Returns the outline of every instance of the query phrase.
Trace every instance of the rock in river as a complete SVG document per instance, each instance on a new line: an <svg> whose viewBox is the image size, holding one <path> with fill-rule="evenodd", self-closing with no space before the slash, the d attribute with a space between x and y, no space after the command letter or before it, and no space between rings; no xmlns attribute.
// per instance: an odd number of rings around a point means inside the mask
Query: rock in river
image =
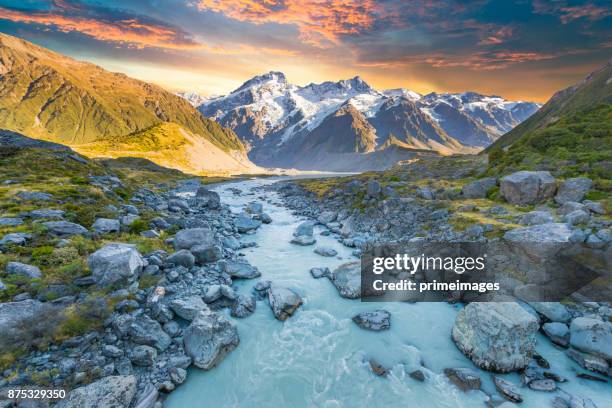
<svg viewBox="0 0 612 408"><path fill-rule="evenodd" d="M358 326L364 329L375 331L379 331L386 330L390 328L390 319L391 315L388 311L384 310L377 310L369 312L363 312L356 315L352 319Z"/></svg>
<svg viewBox="0 0 612 408"><path fill-rule="evenodd" d="M328 257L333 257L337 255L337 251L332 248L326 247L318 247L313 251L317 254L321 256Z"/></svg>
<svg viewBox="0 0 612 408"><path fill-rule="evenodd" d="M190 325L185 329L183 339L186 353L193 359L193 364L201 369L208 370L214 367L223 360L226 355L237 347L239 343L238 333L234 323L223 315L209 311L199 312Z"/></svg>
<svg viewBox="0 0 612 408"><path fill-rule="evenodd" d="M290 289L283 287L272 285L268 292L269 303L275 317L279 320L283 321L294 314L298 307L302 304L302 300L300 296Z"/></svg>
<svg viewBox="0 0 612 408"><path fill-rule="evenodd" d="M448 368L444 370L444 374L448 377L451 382L464 391L480 389L481 385L481 380L478 374L478 372L469 368Z"/></svg>
<svg viewBox="0 0 612 408"><path fill-rule="evenodd" d="M355 299L361 296L361 262L350 262L341 265L330 274L329 278L339 292L340 296L347 298Z"/></svg>
<svg viewBox="0 0 612 408"><path fill-rule="evenodd" d="M571 346L584 352L596 355L608 360L612 360L612 323L585 317L578 317L571 322L570 329L570 342Z"/></svg>
<svg viewBox="0 0 612 408"><path fill-rule="evenodd" d="M516 303L504 302L502 303L471 303L462 309L457 316L452 332L452 337L457 347L477 365L484 369L499 372L506 372L515 371L526 367L529 363L535 348L536 336L539 326L536 318Z"/></svg>

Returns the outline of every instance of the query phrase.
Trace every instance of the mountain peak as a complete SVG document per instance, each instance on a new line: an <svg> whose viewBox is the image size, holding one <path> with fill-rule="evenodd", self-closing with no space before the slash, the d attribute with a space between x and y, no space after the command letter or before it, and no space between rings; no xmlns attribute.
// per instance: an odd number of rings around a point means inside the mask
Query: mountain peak
<svg viewBox="0 0 612 408"><path fill-rule="evenodd" d="M359 76L352 77L354 78L339 81L338 84L344 88L348 90L353 90L359 92L370 92L374 90Z"/></svg>
<svg viewBox="0 0 612 408"><path fill-rule="evenodd" d="M270 82L274 82L284 84L288 83L284 74L284 73L277 71L269 71L267 73L253 77L245 82L238 88L231 93L236 93L255 86L260 86L266 83Z"/></svg>

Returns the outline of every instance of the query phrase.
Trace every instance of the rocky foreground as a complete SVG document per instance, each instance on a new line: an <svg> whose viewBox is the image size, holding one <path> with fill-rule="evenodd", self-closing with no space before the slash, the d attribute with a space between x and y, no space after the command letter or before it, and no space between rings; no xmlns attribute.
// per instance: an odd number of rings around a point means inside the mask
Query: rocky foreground
<svg viewBox="0 0 612 408"><path fill-rule="evenodd" d="M393 172L369 174L341 179L325 179L278 183L272 187L282 195L284 202L298 214L313 219L306 229L317 223L326 227L323 233L336 235L339 241L359 255L373 244L396 242L459 242L464 241L501 242L513 252L511 257L502 256L501 268L515 267L532 281L549 272L545 265L561 265L554 262L556 253L572 247L573 261L608 278L600 289L606 293L603 299L610 299L611 234L605 201L588 200L593 183L589 178L556 179L546 171L521 171L502 177L472 177L483 169L479 161L458 159L457 165L437 168L422 162L401 166ZM563 302L522 301L521 290L516 290L506 303L470 303L469 294L452 293L447 301L466 303L458 315L450 335L458 348L478 367L494 373L521 372L522 384L515 384L500 377L493 377L498 394L489 400L495 406L506 400L506 404L522 402L522 387L541 392L561 391L550 401L553 407L595 407L587 395L571 395L563 390L563 384L574 379L562 377L550 370L550 364L535 351L538 330L582 368L575 373L577 378L606 383L612 374L612 309L607 301L589 299L589 291L576 292ZM315 268L310 271L314 278L326 277L337 287L340 297L355 298L361 297L360 263L346 263L333 271ZM480 373L470 368L450 367L444 372L450 381L465 391L481 388ZM374 310L354 317L355 323L367 330L383 330L389 327L388 311ZM310 232L297 230L300 245L314 245L317 239ZM371 362L373 373L385 376L388 371L377 362ZM409 374L414 378L420 377L417 372Z"/></svg>
<svg viewBox="0 0 612 408"><path fill-rule="evenodd" d="M280 320L286 319L300 306L301 298L288 289L260 280L252 295L238 295L231 286L235 280L259 278L260 272L238 256L241 235L251 233L270 219L257 204L247 207L244 213L236 215L220 202L219 195L200 185L199 179L178 180L178 188L197 192L194 196L186 197L162 182L155 190L140 187L121 172L114 174L68 151L59 153L45 152L47 163L59 164L49 171L63 177L56 187L22 175L15 168L14 178L5 178L2 191L4 213L0 220L0 344L2 368L0 407L23 406L31 402L10 398L9 389L51 388L68 390L64 400L39 400L43 407L55 403L59 407L160 407L165 396L185 381L191 365L203 370L214 369L240 342L235 323L220 311L228 308L232 317L243 318L253 313L259 300L267 300L274 315ZM7 155L40 154L10 150ZM7 173L16 162L5 160ZM69 178L72 170L81 178ZM72 196L67 199L65 187Z"/></svg>

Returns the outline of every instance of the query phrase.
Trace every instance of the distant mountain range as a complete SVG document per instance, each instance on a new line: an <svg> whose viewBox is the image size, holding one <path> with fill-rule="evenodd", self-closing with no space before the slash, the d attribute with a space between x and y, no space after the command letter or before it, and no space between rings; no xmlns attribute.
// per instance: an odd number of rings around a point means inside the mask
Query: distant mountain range
<svg viewBox="0 0 612 408"><path fill-rule="evenodd" d="M486 96L471 92L456 94L421 94L405 89L375 90L360 78L300 86L289 84L282 72L270 72L249 80L228 95L206 99L192 93L182 94L206 116L233 130L246 145L250 158L258 165L269 167L288 167L307 170L361 171L387 168L394 164L394 160L408 159L420 154L476 153L536 112L540 106L536 103L508 101L496 96Z"/></svg>
<svg viewBox="0 0 612 408"><path fill-rule="evenodd" d="M20 39L0 33L0 129L15 131L30 137L63 144L91 157L137 157L146 158L160 165L194 173L239 173L259 170L248 160L244 146L234 132L204 117L185 100L155 85L130 78L123 74L109 72L93 64L77 61Z"/></svg>

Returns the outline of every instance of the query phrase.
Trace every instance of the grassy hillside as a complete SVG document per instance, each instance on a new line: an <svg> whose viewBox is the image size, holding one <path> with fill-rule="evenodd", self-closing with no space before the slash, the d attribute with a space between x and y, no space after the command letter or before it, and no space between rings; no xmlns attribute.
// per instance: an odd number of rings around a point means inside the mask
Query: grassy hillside
<svg viewBox="0 0 612 408"><path fill-rule="evenodd" d="M489 154L490 169L489 174L503 174L522 169L541 169L548 170L561 177L572 177L580 175L584 175L593 179L598 189L609 192L612 190L612 104L604 104L585 112L576 113L564 116L559 120L544 127L527 133L505 151L499 148L491 150Z"/></svg>
<svg viewBox="0 0 612 408"><path fill-rule="evenodd" d="M130 78L122 74L112 73L92 64L74 60L14 37L0 33L0 128L16 131L32 137L53 141L73 146L97 142L114 143L126 137L135 142L134 136L146 130L148 135L164 127L157 127L165 123L174 123L198 138L210 143L226 154L233 151L244 154L244 147L233 132L204 117L185 100L157 86Z"/></svg>
<svg viewBox="0 0 612 408"><path fill-rule="evenodd" d="M487 152L500 148L506 148L531 132L541 129L567 115L590 110L602 104L612 104L612 60L606 65L590 74L579 83L558 92L537 112L528 119L504 135L485 150Z"/></svg>

